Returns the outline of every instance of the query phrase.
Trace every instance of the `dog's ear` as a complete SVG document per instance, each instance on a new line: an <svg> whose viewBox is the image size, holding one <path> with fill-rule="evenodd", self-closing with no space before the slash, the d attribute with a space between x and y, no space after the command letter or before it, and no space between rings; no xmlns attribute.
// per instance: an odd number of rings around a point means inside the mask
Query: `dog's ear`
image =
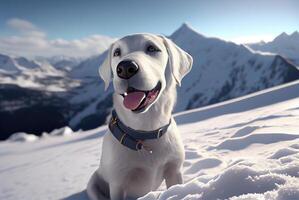
<svg viewBox="0 0 299 200"><path fill-rule="evenodd" d="M191 70L193 62L193 59L191 55L190 55L179 47L173 42L169 39L164 36L160 36L163 38L164 44L168 52L169 59L169 63L171 68L172 74L176 81L179 86L181 85L181 81L186 74Z"/></svg>
<svg viewBox="0 0 299 200"><path fill-rule="evenodd" d="M109 49L108 49L106 53L107 53L105 60L103 62L99 68L99 74L103 81L104 81L105 89L106 91L108 87L112 77L111 60L111 58L112 44Z"/></svg>

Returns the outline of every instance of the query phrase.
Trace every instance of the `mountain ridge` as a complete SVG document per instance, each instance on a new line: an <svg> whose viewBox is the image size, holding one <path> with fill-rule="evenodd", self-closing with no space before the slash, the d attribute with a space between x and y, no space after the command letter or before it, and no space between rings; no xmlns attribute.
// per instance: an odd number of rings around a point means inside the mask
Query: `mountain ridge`
<svg viewBox="0 0 299 200"><path fill-rule="evenodd" d="M181 111L187 109L203 106L243 95L273 86L285 82L291 81L299 78L298 70L294 66L281 56L277 55L269 55L253 51L246 46L237 44L212 37L207 37L197 33L193 28L183 25L169 37L180 47L193 56L193 67L190 74L187 75L182 82L182 87L178 88L178 96L182 96L187 99L193 99L193 101L178 100L176 111ZM276 80L272 80L275 76Z"/></svg>
<svg viewBox="0 0 299 200"><path fill-rule="evenodd" d="M279 35L272 40L272 41L264 43L259 43L247 44L247 46L254 50L264 52L269 52L277 54L282 56L286 58L291 62L298 67L299 67L299 32L295 30L292 34L288 34L284 32Z"/></svg>

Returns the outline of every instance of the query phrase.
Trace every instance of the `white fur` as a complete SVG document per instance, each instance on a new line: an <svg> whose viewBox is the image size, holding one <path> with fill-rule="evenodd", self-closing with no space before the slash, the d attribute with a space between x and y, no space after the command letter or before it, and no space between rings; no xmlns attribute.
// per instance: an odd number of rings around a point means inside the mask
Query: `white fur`
<svg viewBox="0 0 299 200"><path fill-rule="evenodd" d="M108 131L103 140L102 155L99 169L93 175L88 183L87 194L91 200L100 200L104 199L119 200L130 198L135 199L149 192L158 188L165 178L167 187L182 183L182 176L180 171L184 158L184 148L175 122L171 115L176 99L176 84L180 84L182 78L190 71L192 64L192 57L174 44L174 43L165 37L149 34L137 34L124 37L113 44L110 48L106 59L100 68L99 72L101 77L105 83L105 88L107 88L112 78L115 91L113 98L114 107L120 119L125 125L137 130L145 130L143 131L155 130L167 124L171 118L171 122L167 132L161 138L152 140L146 140L145 144L153 150L152 154L144 150L136 152L124 146ZM141 113L135 113L124 107L122 94L126 91L128 86L136 88L140 90L151 90L159 81L163 84L160 93L155 102ZM126 59L130 59L135 61L139 66L139 72L128 80L121 79L116 74L116 67L118 63ZM146 47L149 43L155 44L162 52L152 54L145 53ZM113 53L116 48L121 48L121 57L114 57Z"/></svg>

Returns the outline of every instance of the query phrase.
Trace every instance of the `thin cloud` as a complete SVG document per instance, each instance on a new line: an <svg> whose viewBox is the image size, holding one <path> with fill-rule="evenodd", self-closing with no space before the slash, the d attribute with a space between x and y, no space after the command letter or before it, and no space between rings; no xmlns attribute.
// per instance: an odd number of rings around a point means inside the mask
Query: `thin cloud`
<svg viewBox="0 0 299 200"><path fill-rule="evenodd" d="M37 30L37 27L30 22L28 21L17 18L11 18L13 19L9 19L6 24L10 27L20 31Z"/></svg>
<svg viewBox="0 0 299 200"><path fill-rule="evenodd" d="M98 35L92 35L88 37L83 38L74 40L67 40L60 38L55 39L51 40L47 38L47 34L32 23L22 19L14 18L7 21L6 25L15 31L15 35L8 37L0 37L0 52L6 54L17 56L23 56L33 58L37 56L43 56L47 57L56 56L82 57L86 57L94 55L99 54L106 50L109 46L115 39L109 37Z"/></svg>
<svg viewBox="0 0 299 200"><path fill-rule="evenodd" d="M33 37L46 37L46 33L41 30L33 24L30 22L22 19L16 18L12 18L7 21L6 25L17 32L18 33L26 36Z"/></svg>

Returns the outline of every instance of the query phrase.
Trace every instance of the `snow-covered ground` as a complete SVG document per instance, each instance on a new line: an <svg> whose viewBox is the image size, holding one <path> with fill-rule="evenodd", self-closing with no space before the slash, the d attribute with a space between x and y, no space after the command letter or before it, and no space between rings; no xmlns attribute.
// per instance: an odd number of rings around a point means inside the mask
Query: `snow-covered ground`
<svg viewBox="0 0 299 200"><path fill-rule="evenodd" d="M183 169L185 184L174 186L167 190L163 184L158 191L151 193L140 199L145 200L159 199L163 200L194 199L213 200L217 199L270 200L299 200L299 81L291 83L247 96L212 106L176 114L176 118L185 144L186 158ZM102 139L107 127L100 127L93 130L60 136L50 135L31 142L16 142L8 141L0 143L0 199L6 200L31 199L56 199L79 200L87 199L84 189L90 176L98 166L101 153Z"/></svg>

